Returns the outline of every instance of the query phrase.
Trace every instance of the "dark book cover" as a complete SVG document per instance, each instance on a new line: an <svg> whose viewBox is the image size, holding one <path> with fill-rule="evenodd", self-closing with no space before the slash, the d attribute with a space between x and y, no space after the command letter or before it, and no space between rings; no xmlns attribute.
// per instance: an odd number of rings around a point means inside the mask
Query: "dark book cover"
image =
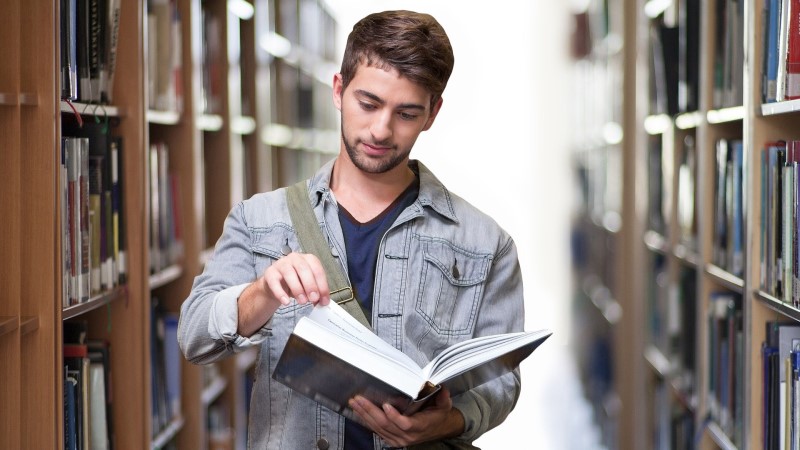
<svg viewBox="0 0 800 450"><path fill-rule="evenodd" d="M76 0L60 0L60 16L61 30L60 43L61 99L72 100L77 99L78 92L77 83L77 40L76 36L77 24L77 4Z"/></svg>
<svg viewBox="0 0 800 450"><path fill-rule="evenodd" d="M375 376L318 347L312 343L292 333L272 375L274 379L330 409L353 420L355 416L348 406L348 401L356 395L362 395L377 405L390 404L403 414L409 415L425 407L442 387L446 387L452 396L456 396L513 370L541 344L551 335L546 333L536 340L509 351L503 355L480 364L462 373L454 375L438 386L428 382L422 384L417 395L412 397Z"/></svg>

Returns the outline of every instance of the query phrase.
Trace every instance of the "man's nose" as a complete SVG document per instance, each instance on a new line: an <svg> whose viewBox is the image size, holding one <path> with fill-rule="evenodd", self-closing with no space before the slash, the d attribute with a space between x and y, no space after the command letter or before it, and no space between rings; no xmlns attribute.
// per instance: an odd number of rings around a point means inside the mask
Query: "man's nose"
<svg viewBox="0 0 800 450"><path fill-rule="evenodd" d="M374 120L371 125L370 131L375 142L381 142L388 141L392 136L392 121L393 119L391 111L386 111L376 115Z"/></svg>

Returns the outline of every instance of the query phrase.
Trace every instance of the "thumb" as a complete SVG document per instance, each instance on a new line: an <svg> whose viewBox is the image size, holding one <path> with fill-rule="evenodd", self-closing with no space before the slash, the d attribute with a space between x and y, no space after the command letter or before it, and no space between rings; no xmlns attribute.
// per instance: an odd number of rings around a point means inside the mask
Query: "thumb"
<svg viewBox="0 0 800 450"><path fill-rule="evenodd" d="M448 388L443 387L439 393L436 398L435 404L437 408L444 409L450 409L452 406L452 402Z"/></svg>

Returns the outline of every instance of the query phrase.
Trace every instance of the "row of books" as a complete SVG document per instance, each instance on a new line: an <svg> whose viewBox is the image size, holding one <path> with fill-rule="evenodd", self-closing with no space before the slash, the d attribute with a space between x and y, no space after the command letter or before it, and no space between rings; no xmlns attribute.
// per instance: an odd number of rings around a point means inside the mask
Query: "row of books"
<svg viewBox="0 0 800 450"><path fill-rule="evenodd" d="M745 0L717 0L715 4L715 17L717 28L715 35L713 67L713 79L712 102L713 108L723 108L743 105L744 49L744 8Z"/></svg>
<svg viewBox="0 0 800 450"><path fill-rule="evenodd" d="M762 343L763 397L763 449L768 450L800 449L800 324L795 322L771 321L766 323L766 340Z"/></svg>
<svg viewBox="0 0 800 450"><path fill-rule="evenodd" d="M227 78L224 70L223 51L221 46L224 41L222 34L224 28L220 19L204 7L202 11L202 33L204 37L202 47L203 62L202 67L202 97L203 102L202 109L205 113L214 114L221 114L224 95L224 91L227 87Z"/></svg>
<svg viewBox="0 0 800 450"><path fill-rule="evenodd" d="M696 209L696 192L698 167L695 143L695 135L687 134L683 140L682 152L678 169L677 206L677 224L679 228L679 241L684 245L693 250L697 250L698 227Z"/></svg>
<svg viewBox="0 0 800 450"><path fill-rule="evenodd" d="M765 143L760 156L761 193L760 224L760 285L762 290L794 306L800 305L800 296L798 280L800 273L800 249L798 249L798 230L797 219L800 212L800 201L798 165L800 161L800 141L776 141Z"/></svg>
<svg viewBox="0 0 800 450"><path fill-rule="evenodd" d="M177 0L147 0L147 30L148 108L155 110L179 112L183 110L183 99L184 93L182 75L182 47L181 19L178 9Z"/></svg>
<svg viewBox="0 0 800 450"><path fill-rule="evenodd" d="M151 347L150 351L151 363L151 397L153 433L153 438L170 426L173 419L180 417L182 413L181 402L181 363L183 358L178 347L177 336L178 315L167 311L161 306L159 299L154 297L151 304Z"/></svg>
<svg viewBox="0 0 800 450"><path fill-rule="evenodd" d="M711 292L708 313L708 333L709 357L708 390L709 418L716 422L738 449L743 444L744 395L744 337L742 299L741 294L725 291Z"/></svg>
<svg viewBox="0 0 800 450"><path fill-rule="evenodd" d="M697 343L696 344L697 276L694 268L681 268L679 276L674 285L669 282L665 255L653 254L653 272L648 283L648 317L651 343L670 361L670 367L673 385L680 387L686 397L694 394L695 363Z"/></svg>
<svg viewBox="0 0 800 450"><path fill-rule="evenodd" d="M75 132L75 136L62 137L61 162L59 185L61 196L62 250L62 276L63 280L62 305L66 307L88 301L92 297L126 282L127 274L125 232L125 220L123 212L122 173L122 138L108 135L99 124L87 123L82 129L69 130L65 125L65 132Z"/></svg>
<svg viewBox="0 0 800 450"><path fill-rule="evenodd" d="M60 0L60 22L62 33L60 52L61 90L61 98L67 100L77 100L89 103L110 103L112 99L114 74L116 70L116 58L120 18L120 0Z"/></svg>
<svg viewBox="0 0 800 450"><path fill-rule="evenodd" d="M112 408L113 396L111 385L110 345L106 341L87 338L86 322L65 322L64 329L63 359L64 363L64 450L108 450L114 448L114 432Z"/></svg>
<svg viewBox="0 0 800 450"><path fill-rule="evenodd" d="M155 142L150 145L148 164L149 195L148 200L150 237L150 273L156 273L171 265L179 263L183 256L183 243L180 207L181 203L178 174L170 170L169 163L169 147L163 142Z"/></svg>
<svg viewBox="0 0 800 450"><path fill-rule="evenodd" d="M768 103L800 98L800 13L800 3L796 0L764 0L762 13L763 35L762 101Z"/></svg>
<svg viewBox="0 0 800 450"><path fill-rule="evenodd" d="M700 37L699 30L700 0L682 0L673 2L673 6L651 22L650 29L650 57L649 61L650 89L650 113L674 115L683 112L698 110L699 88L699 59Z"/></svg>
<svg viewBox="0 0 800 450"><path fill-rule="evenodd" d="M675 398L672 388L667 381L661 381L655 387L653 399L654 403L654 417L655 425L652 437L652 450L690 449L695 448L695 429L694 416L691 410Z"/></svg>
<svg viewBox="0 0 800 450"><path fill-rule="evenodd" d="M739 139L719 139L715 145L716 150L714 204L714 223L712 247L714 264L740 278L744 271L744 251L745 245L743 203L743 142Z"/></svg>
<svg viewBox="0 0 800 450"><path fill-rule="evenodd" d="M668 191L665 191L665 181L662 140L660 135L648 136L648 172L647 176L648 186L648 228L662 235L666 235L666 219L669 213L665 209L667 206Z"/></svg>
<svg viewBox="0 0 800 450"><path fill-rule="evenodd" d="M679 242L692 250L696 250L697 231L696 204L697 158L695 148L695 138L693 134L686 134L683 139L682 146L678 150L680 155L678 160L677 173L677 203L672 201L670 184L672 177L671 172L673 165L670 161L665 161L664 157L671 158L671 154L662 152L662 135L654 135L649 137L648 146L648 212L647 223L648 229L665 237L669 232L666 219L669 215L672 207L676 208Z"/></svg>

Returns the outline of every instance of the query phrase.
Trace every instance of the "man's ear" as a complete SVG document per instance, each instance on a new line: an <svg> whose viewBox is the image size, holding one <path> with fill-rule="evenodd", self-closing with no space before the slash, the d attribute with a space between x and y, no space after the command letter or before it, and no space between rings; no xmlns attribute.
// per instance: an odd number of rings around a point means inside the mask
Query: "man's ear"
<svg viewBox="0 0 800 450"><path fill-rule="evenodd" d="M336 108L341 111L342 104L343 84L342 77L341 73L336 73L333 78L333 91L332 89L333 102Z"/></svg>
<svg viewBox="0 0 800 450"><path fill-rule="evenodd" d="M443 103L443 99L441 96L435 104L434 104L429 117L422 131L427 131L432 125Z"/></svg>

